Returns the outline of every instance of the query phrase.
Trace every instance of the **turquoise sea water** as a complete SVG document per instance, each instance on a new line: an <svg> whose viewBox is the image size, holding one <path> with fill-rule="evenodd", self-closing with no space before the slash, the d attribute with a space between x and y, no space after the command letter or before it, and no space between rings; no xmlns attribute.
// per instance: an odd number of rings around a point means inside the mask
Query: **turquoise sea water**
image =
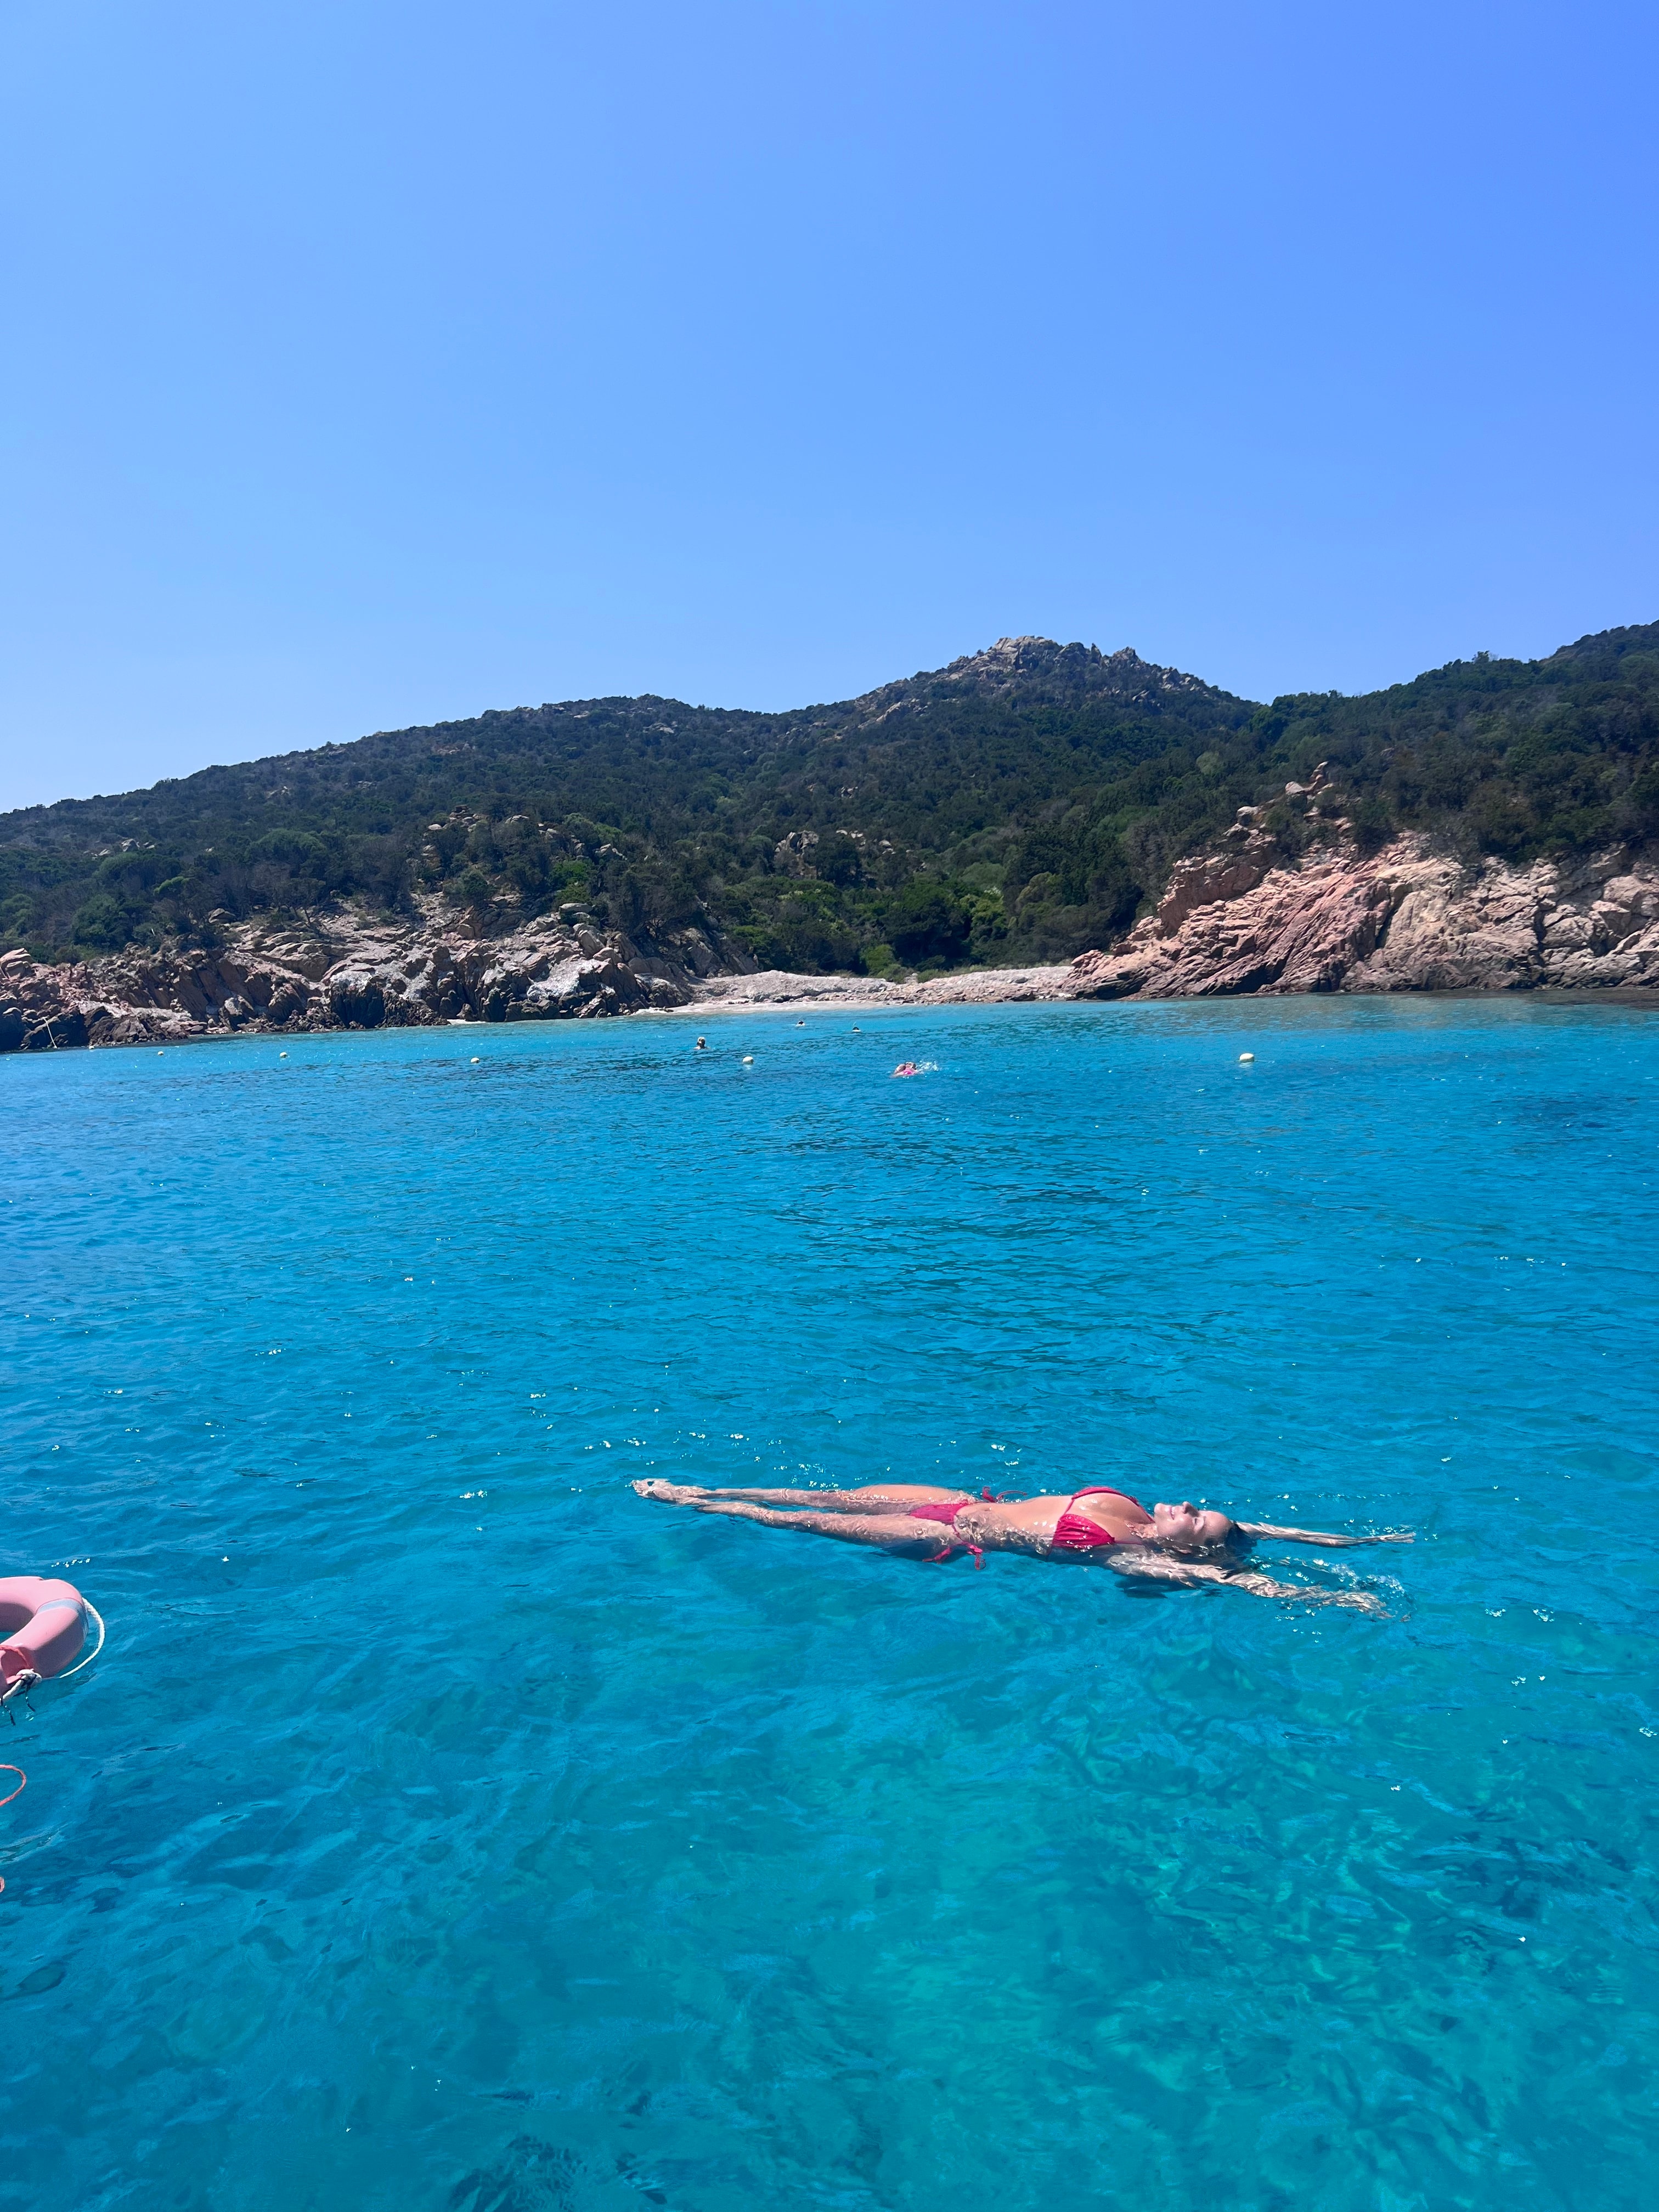
<svg viewBox="0 0 1659 2212"><path fill-rule="evenodd" d="M0 2208L541 2212L541 2207L1045 2212L1076 2206L1595 2212L1650 2202L1659 1984L1654 1868L1659 1018L1523 1002L1287 1002L721 1018L701 1056L684 1020L382 1034L0 1061L4 1572L64 1567L108 1616L106 1654L6 1737L30 1787L0 1818L0 2022L6 2053ZM1036 1492L1100 1480L1266 1518L1418 1530L1414 1547L1330 1556L1267 1547L1296 1577L1381 1591L1388 1620L1212 1594L1137 1597L1107 1573L1000 1558L940 1569L642 1504L629 1478L848 1484L884 1474Z"/></svg>

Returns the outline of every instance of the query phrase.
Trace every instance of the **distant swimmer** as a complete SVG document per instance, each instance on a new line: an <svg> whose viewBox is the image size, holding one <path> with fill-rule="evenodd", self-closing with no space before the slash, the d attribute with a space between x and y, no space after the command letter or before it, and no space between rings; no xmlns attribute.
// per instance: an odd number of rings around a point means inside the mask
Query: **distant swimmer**
<svg viewBox="0 0 1659 2212"><path fill-rule="evenodd" d="M896 1066L892 1073L894 1078L904 1078L914 1077L921 1072L920 1065L913 1061L907 1060Z"/></svg>
<svg viewBox="0 0 1659 2212"><path fill-rule="evenodd" d="M695 1048L699 1051L706 1050L706 1040L703 1036L700 1036L696 1038Z"/></svg>
<svg viewBox="0 0 1659 2212"><path fill-rule="evenodd" d="M1157 1504L1150 1511L1127 1493L1109 1486L1088 1486L1070 1495L1008 1500L928 1486L880 1484L848 1491L708 1489L647 1479L634 1482L635 1492L653 1500L872 1547L919 1561L941 1563L968 1554L1006 1550L1057 1564L1099 1564L1132 1579L1188 1588L1226 1585L1254 1595L1382 1613L1382 1601L1368 1592L1313 1589L1279 1582L1244 1565L1251 1547L1264 1539L1332 1548L1413 1540L1406 1534L1360 1536L1267 1524L1243 1523L1186 1502Z"/></svg>

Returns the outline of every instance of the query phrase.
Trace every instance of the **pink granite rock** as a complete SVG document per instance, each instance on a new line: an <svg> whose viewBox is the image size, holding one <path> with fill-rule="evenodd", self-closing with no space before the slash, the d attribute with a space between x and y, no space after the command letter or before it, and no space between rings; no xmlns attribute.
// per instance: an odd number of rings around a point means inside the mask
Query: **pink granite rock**
<svg viewBox="0 0 1659 2212"><path fill-rule="evenodd" d="M1659 872L1650 862L1538 863L1519 870L1494 859L1468 865L1413 836L1367 859L1348 842L1321 844L1297 861L1281 859L1257 874L1237 852L1182 864L1156 915L1140 921L1115 951L1087 952L1073 963L1073 994L1085 997L1178 997L1257 993L1584 988L1659 985Z"/></svg>

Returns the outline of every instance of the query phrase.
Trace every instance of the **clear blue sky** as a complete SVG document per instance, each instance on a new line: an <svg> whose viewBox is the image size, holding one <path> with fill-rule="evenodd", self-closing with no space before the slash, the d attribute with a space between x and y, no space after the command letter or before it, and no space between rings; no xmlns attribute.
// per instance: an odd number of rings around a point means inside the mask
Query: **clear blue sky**
<svg viewBox="0 0 1659 2212"><path fill-rule="evenodd" d="M1591 629L1659 617L1658 15L1650 5L1031 4L480 0L0 0L0 149L6 218L0 805L137 785L210 763L531 701L639 690L759 708L842 696L1024 630L1138 649L1244 693L1374 686L1479 648L1532 655Z"/></svg>

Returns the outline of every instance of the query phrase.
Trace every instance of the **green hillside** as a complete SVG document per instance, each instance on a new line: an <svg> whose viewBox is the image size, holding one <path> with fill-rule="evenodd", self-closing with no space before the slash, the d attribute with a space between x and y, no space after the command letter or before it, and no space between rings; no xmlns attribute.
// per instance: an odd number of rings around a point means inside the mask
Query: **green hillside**
<svg viewBox="0 0 1659 2212"><path fill-rule="evenodd" d="M635 935L701 915L744 941L764 964L811 970L1062 958L1121 933L1183 852L1325 761L1363 840L1376 845L1398 828L1428 829L1460 849L1519 858L1659 837L1659 623L1591 635L1541 661L1462 660L1374 695L1291 695L1260 707L1125 653L1019 639L853 701L773 715L713 709L650 696L524 708L204 772L134 793L22 810L0 817L0 939L46 957L90 957L135 942L211 939L229 918L304 911L347 894L408 910L417 890L438 892L483 929L572 900ZM1292 846L1301 824L1282 803L1273 822Z"/></svg>

